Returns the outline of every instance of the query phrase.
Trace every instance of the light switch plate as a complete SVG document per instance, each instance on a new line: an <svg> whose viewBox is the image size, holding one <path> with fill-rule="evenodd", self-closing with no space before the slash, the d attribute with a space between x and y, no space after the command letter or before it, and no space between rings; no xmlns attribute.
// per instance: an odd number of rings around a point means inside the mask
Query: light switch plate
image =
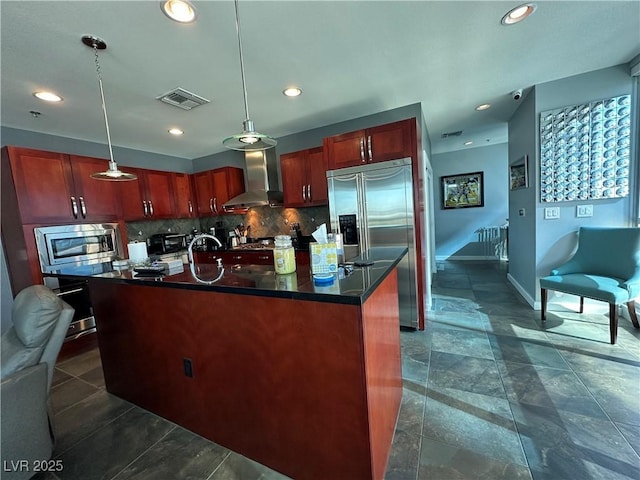
<svg viewBox="0 0 640 480"><path fill-rule="evenodd" d="M544 210L544 218L547 219L559 219L560 217L560 212L559 207L546 207Z"/></svg>
<svg viewBox="0 0 640 480"><path fill-rule="evenodd" d="M592 217L593 215L593 205L577 205L576 208L576 217Z"/></svg>

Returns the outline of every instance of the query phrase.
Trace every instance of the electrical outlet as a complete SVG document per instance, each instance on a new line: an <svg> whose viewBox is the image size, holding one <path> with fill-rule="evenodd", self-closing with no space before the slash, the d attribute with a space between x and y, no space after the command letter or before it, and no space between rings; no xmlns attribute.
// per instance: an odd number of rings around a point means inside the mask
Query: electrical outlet
<svg viewBox="0 0 640 480"><path fill-rule="evenodd" d="M520 208L518 212L519 216L520 216L524 217L526 213L525 209L524 208Z"/></svg>
<svg viewBox="0 0 640 480"><path fill-rule="evenodd" d="M592 217L593 215L593 205L577 205L576 208L576 217Z"/></svg>
<svg viewBox="0 0 640 480"><path fill-rule="evenodd" d="M559 207L546 207L544 210L544 218L547 219L559 219L560 217L560 212Z"/></svg>
<svg viewBox="0 0 640 480"><path fill-rule="evenodd" d="M193 376L193 371L192 360L188 358L184 358L183 360L183 364L185 376L192 378Z"/></svg>

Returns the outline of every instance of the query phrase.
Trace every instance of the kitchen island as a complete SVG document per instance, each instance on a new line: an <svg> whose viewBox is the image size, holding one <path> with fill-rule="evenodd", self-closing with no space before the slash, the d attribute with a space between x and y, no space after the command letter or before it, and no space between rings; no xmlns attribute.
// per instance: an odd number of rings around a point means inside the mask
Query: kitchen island
<svg viewBox="0 0 640 480"><path fill-rule="evenodd" d="M296 479L383 479L402 395L397 280L396 266L407 251L401 247L369 250L366 258L374 265L354 269L350 275L336 275L333 285L315 286L307 266L298 266L296 274L277 276L269 266L225 265L223 271L214 265L201 265L178 274L155 278L140 277L128 271L93 276L89 281L107 390L232 450Z"/></svg>

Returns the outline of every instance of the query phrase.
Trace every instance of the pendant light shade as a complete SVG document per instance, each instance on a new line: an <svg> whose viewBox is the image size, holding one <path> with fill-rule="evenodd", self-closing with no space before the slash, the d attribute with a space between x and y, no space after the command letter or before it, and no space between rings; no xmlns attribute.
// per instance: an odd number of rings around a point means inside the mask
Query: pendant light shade
<svg viewBox="0 0 640 480"><path fill-rule="evenodd" d="M239 134L227 138L223 141L223 145L228 148L241 151L254 151L265 150L273 147L278 143L275 139L267 135L256 132L252 121L247 119L248 120L243 121L243 131Z"/></svg>
<svg viewBox="0 0 640 480"><path fill-rule="evenodd" d="M253 122L249 118L248 100L244 68L242 45L241 40L239 16L238 0L235 0L235 7L236 25L240 62L245 111L245 119L243 122L243 132L229 137L223 141L223 145L230 149L242 151L254 151L265 150L276 146L277 142L274 138L256 131Z"/></svg>
<svg viewBox="0 0 640 480"><path fill-rule="evenodd" d="M82 36L82 42L94 50L96 69L100 90L102 109L105 123L110 162L107 171L94 173L90 175L93 179L112 181L125 181L136 180L137 176L133 174L120 171L113 157L109 126L103 88L102 79L98 55L98 50L102 50L106 49L106 43L98 37L88 35Z"/></svg>

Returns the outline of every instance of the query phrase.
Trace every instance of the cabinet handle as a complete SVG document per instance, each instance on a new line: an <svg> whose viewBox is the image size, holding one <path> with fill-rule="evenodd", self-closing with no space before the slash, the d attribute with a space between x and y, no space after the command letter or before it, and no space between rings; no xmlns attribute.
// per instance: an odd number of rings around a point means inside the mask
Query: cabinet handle
<svg viewBox="0 0 640 480"><path fill-rule="evenodd" d="M154 215L154 211L153 207L152 202L151 200L148 201L150 216L152 216Z"/></svg>
<svg viewBox="0 0 640 480"><path fill-rule="evenodd" d="M57 296L60 297L67 296L76 293L83 292L84 290L84 288L76 288L78 289L74 289L56 293Z"/></svg>
<svg viewBox="0 0 640 480"><path fill-rule="evenodd" d="M217 197L214 197L213 202L213 209L214 213L218 214L217 201Z"/></svg>
<svg viewBox="0 0 640 480"><path fill-rule="evenodd" d="M364 137L361 137L360 140L360 150L361 160L363 163L366 162L365 156L364 145Z"/></svg>
<svg viewBox="0 0 640 480"><path fill-rule="evenodd" d="M307 202L306 201L306 185L303 185L302 190L302 195L303 201Z"/></svg>
<svg viewBox="0 0 640 480"><path fill-rule="evenodd" d="M148 216L148 209L146 200L144 200L142 201L143 207L143 214L145 217Z"/></svg>
<svg viewBox="0 0 640 480"><path fill-rule="evenodd" d="M78 217L78 211L75 197L73 196L70 197L71 203L73 217L77 219Z"/></svg>
<svg viewBox="0 0 640 480"><path fill-rule="evenodd" d="M371 136L369 135L367 139L368 150L369 160L371 162L373 161L372 150L372 145Z"/></svg>
<svg viewBox="0 0 640 480"><path fill-rule="evenodd" d="M188 210L191 215L193 212L193 208L191 200L189 200L188 203Z"/></svg>
<svg viewBox="0 0 640 480"><path fill-rule="evenodd" d="M232 257L234 261L235 260L241 260L242 258L242 256L241 255L237 255Z"/></svg>
<svg viewBox="0 0 640 480"><path fill-rule="evenodd" d="M266 255L265 255L258 256L258 259L263 260L269 260L270 258L270 257Z"/></svg>
<svg viewBox="0 0 640 480"><path fill-rule="evenodd" d="M312 201L311 187L310 183L307 187L307 193L308 201Z"/></svg>
<svg viewBox="0 0 640 480"><path fill-rule="evenodd" d="M87 213L86 206L83 196L80 196L79 198L81 210L82 217L85 218Z"/></svg>
<svg viewBox="0 0 640 480"><path fill-rule="evenodd" d="M213 198L210 198L210 204L209 202L210 210L212 213L216 213L214 211L213 202Z"/></svg>

